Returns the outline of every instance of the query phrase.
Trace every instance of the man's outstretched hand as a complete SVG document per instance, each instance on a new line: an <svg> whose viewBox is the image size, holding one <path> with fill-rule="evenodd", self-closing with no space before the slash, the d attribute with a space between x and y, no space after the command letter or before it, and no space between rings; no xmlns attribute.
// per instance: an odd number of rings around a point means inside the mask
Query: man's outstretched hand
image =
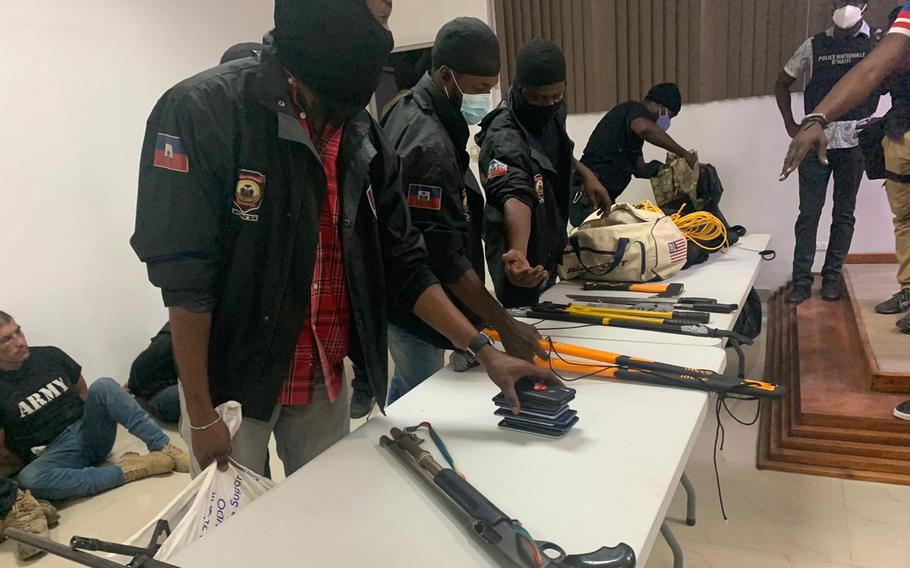
<svg viewBox="0 0 910 568"><path fill-rule="evenodd" d="M548 278L549 274L541 264L535 267L531 267L525 255L519 251L513 249L504 254L502 258L507 279L515 286L526 288L535 288Z"/></svg>
<svg viewBox="0 0 910 568"><path fill-rule="evenodd" d="M827 140L820 122L811 122L802 127L791 142L780 176L778 181L783 181L788 178L790 174L798 168L810 151L816 151L820 162L827 167L828 163L826 154L827 146Z"/></svg>
<svg viewBox="0 0 910 568"><path fill-rule="evenodd" d="M520 405L516 391L515 385L521 378L528 377L543 382L558 384L563 384L550 371L527 362L510 356L497 350L492 346L486 346L477 355L477 359L484 367L492 381L497 385L508 402L512 411L516 416L520 411Z"/></svg>

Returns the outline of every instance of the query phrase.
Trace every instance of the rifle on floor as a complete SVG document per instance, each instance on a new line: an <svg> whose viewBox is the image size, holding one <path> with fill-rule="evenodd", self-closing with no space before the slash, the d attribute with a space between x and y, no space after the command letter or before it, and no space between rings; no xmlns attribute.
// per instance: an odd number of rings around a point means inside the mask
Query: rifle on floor
<svg viewBox="0 0 910 568"><path fill-rule="evenodd" d="M7 538L24 544L81 565L93 568L159 568L180 568L177 566L156 560L153 557L160 547L159 541L161 534L170 535L170 529L166 520L159 520L148 547L143 548L76 536L71 539L69 547L55 541L43 538L19 529L9 528L4 533ZM133 558L126 565L85 552L86 551L95 551L126 556Z"/></svg>
<svg viewBox="0 0 910 568"><path fill-rule="evenodd" d="M422 480L425 484L466 526L471 535L504 566L527 568L634 568L636 563L634 550L623 542L614 548L603 547L589 554L568 555L560 546L549 542L534 540L520 522L506 515L453 469L441 466L430 453L420 448L421 438L415 434L392 428L389 436L381 436L380 443Z"/></svg>

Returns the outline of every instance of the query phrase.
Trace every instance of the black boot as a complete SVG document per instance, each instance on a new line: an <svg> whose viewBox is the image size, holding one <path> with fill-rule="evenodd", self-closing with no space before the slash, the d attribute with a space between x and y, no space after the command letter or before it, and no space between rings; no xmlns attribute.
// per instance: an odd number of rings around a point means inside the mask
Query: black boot
<svg viewBox="0 0 910 568"><path fill-rule="evenodd" d="M841 277L827 277L823 279L821 289L821 296L823 300L831 302L842 300L843 288Z"/></svg>
<svg viewBox="0 0 910 568"><path fill-rule="evenodd" d="M792 289L788 294L786 298L786 303L793 305L797 305L807 300L811 297L811 286L799 284L800 285L794 285Z"/></svg>

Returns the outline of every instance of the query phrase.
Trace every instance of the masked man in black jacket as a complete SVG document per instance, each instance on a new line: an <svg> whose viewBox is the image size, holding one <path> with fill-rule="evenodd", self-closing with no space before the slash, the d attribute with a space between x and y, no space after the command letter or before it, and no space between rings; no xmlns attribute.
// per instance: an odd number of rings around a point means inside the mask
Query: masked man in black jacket
<svg viewBox="0 0 910 568"><path fill-rule="evenodd" d="M469 137L468 125L480 122L492 108L491 90L497 85L500 68L500 48L496 36L486 24L475 18L458 18L446 24L437 35L432 54L432 67L411 92L403 97L384 119L383 128L402 160L401 177L414 225L422 234L427 247L430 267L456 305L479 327L488 323L501 332L507 352L529 359L536 352L544 358L546 354L539 344L540 336L534 328L511 318L483 285L484 264L479 222L482 218L483 199L478 186L467 182L469 158L466 148ZM454 348L450 342L408 310L393 310L389 330L389 346L395 366L389 397L390 403L443 367L445 350Z"/></svg>
<svg viewBox="0 0 910 568"><path fill-rule="evenodd" d="M132 244L168 306L185 410L183 421L196 461L195 470L232 458L262 474L269 437L274 432L287 475L348 433L348 410L344 394L343 359L351 352L359 355L378 401L384 401L387 388L387 315L390 305L412 310L459 348L471 350L517 409L514 383L524 375L555 381L549 374L499 351L450 302L428 266L421 234L413 228L402 191L397 155L365 110L394 42L386 24L392 4L387 0L276 0L274 33L267 37L261 55L227 63L182 82L164 95L149 117L141 162L137 222ZM244 420L233 439L213 408L230 399L242 403Z"/></svg>
<svg viewBox="0 0 910 568"><path fill-rule="evenodd" d="M533 40L523 47L517 58L515 82L502 104L481 123L482 130L476 137L481 149L479 165L487 200L483 230L490 272L498 298L507 307L536 305L542 292L555 283L555 270L567 242L568 215L573 177L579 176L592 206L603 214L612 206L609 194L592 171L573 158L574 143L566 133L566 64L564 55L557 45L545 40Z"/></svg>

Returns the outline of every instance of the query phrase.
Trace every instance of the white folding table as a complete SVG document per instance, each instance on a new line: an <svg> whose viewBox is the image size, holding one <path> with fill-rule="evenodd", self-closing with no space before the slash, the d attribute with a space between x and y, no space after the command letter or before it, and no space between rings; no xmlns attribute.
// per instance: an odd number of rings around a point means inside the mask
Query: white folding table
<svg viewBox="0 0 910 568"><path fill-rule="evenodd" d="M571 553L587 552L624 542L632 546L644 567L708 409L708 396L704 392L587 379L573 383L579 394L571 406L579 411L580 423L565 439L553 440L499 429L491 400L498 390L480 370L457 374L447 367L388 408L388 417L375 417L218 529L180 554L173 562L184 568L269 566L275 568L372 566L376 568L498 566L412 474L379 445L379 438L393 427L405 427L428 419L440 433L467 479L508 515L520 519L536 538L555 542ZM724 351L718 348L554 337L560 341L693 367L722 370L725 364Z"/></svg>

